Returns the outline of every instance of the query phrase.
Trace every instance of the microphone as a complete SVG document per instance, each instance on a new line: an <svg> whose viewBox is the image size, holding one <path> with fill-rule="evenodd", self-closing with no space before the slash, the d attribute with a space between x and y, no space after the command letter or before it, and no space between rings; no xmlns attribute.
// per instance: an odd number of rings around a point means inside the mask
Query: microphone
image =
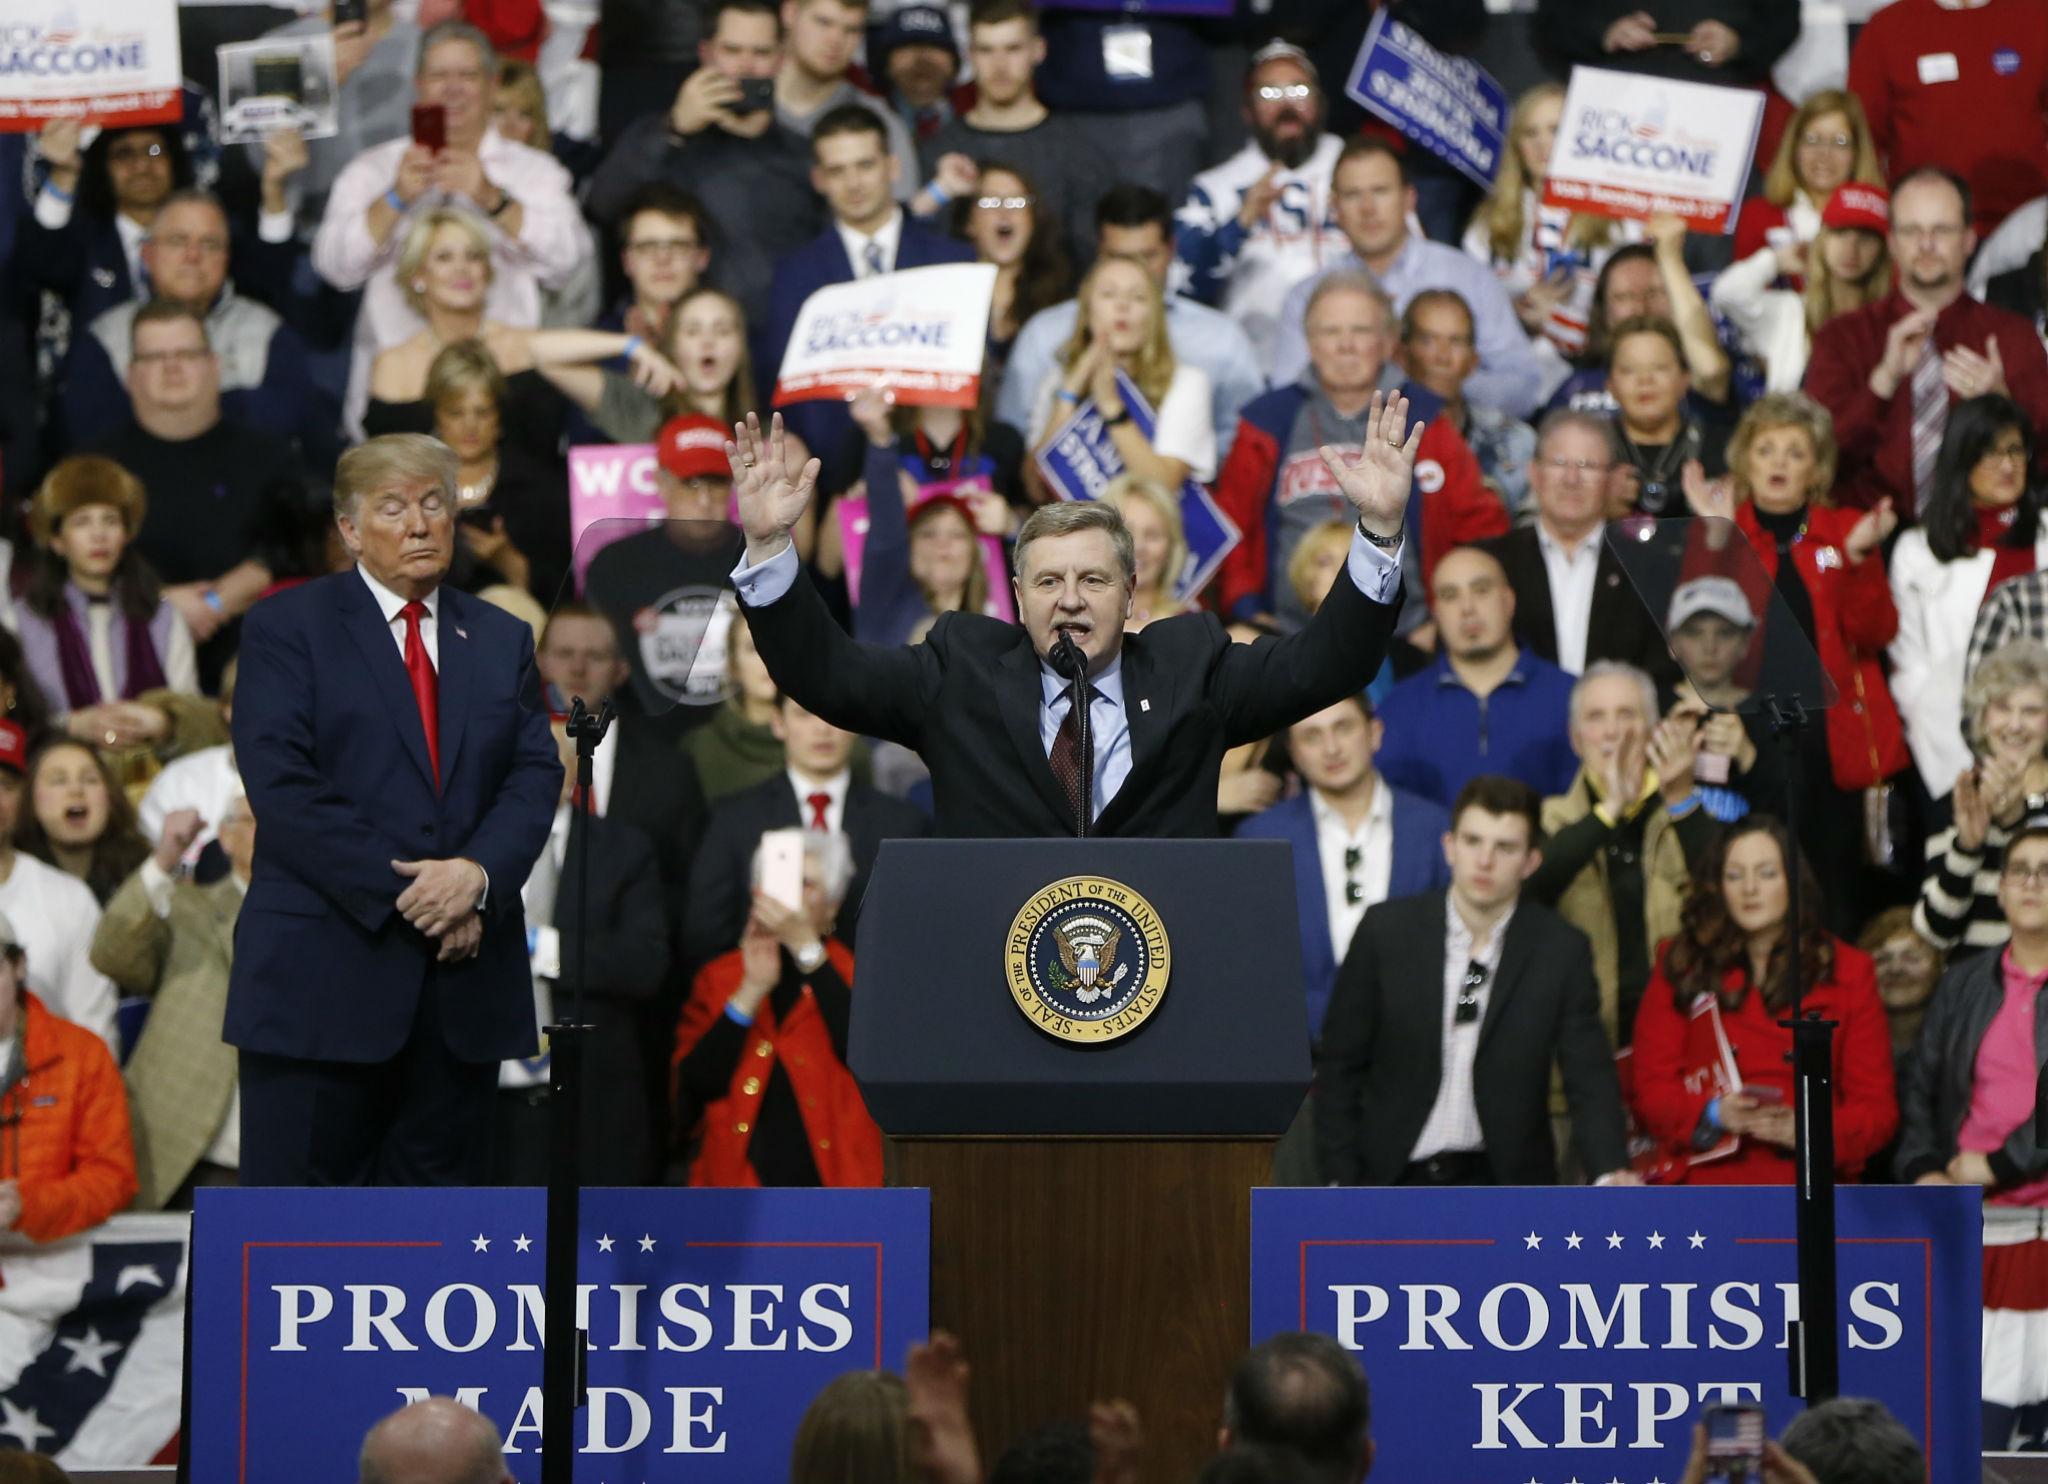
<svg viewBox="0 0 2048 1484"><path fill-rule="evenodd" d="M1085 657L1069 632L1061 631L1047 659L1054 671L1064 679L1073 680L1085 674L1086 664Z"/></svg>
<svg viewBox="0 0 2048 1484"><path fill-rule="evenodd" d="M1090 688L1086 679L1087 660L1070 633L1061 631L1047 659L1055 672L1071 684L1073 713L1077 720L1081 762L1080 806L1076 822L1076 837L1085 837L1090 833L1093 756L1093 745L1089 702Z"/></svg>

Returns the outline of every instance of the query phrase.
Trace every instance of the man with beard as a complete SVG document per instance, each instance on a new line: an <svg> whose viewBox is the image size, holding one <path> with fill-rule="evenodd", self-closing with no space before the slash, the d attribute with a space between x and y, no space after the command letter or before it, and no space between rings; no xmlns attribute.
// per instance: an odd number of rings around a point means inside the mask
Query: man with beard
<svg viewBox="0 0 2048 1484"><path fill-rule="evenodd" d="M1270 371L1280 310L1294 284L1314 275L1324 261L1343 255L1347 245L1332 213L1331 180L1343 141L1323 131L1325 105L1317 73L1304 51L1286 42L1274 40L1255 54L1245 82L1244 113L1252 138L1236 155L1195 177L1176 219L1177 272L1186 275L1185 293L1224 309L1244 327L1258 353L1261 367Z"/></svg>

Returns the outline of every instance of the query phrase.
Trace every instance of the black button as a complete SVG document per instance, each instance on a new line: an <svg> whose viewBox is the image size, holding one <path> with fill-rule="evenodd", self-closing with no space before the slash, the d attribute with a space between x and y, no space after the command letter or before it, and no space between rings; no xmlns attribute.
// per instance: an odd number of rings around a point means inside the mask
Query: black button
<svg viewBox="0 0 2048 1484"><path fill-rule="evenodd" d="M435 832L435 827L431 824L426 824L421 827L421 834L428 836L432 836Z"/></svg>

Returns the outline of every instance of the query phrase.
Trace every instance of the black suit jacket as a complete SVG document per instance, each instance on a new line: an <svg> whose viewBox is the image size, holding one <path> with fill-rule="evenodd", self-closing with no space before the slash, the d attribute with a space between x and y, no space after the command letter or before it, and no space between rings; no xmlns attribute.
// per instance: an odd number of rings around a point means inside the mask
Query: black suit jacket
<svg viewBox="0 0 2048 1484"><path fill-rule="evenodd" d="M1662 638L1657 624L1602 536L1600 544L1588 632L1586 660L1589 665L1598 660L1618 660L1645 670L1665 689L1679 679L1679 670ZM1558 660L1556 613L1535 526L1519 527L1478 544L1500 559L1516 599L1513 632L1524 648L1555 664Z"/></svg>
<svg viewBox="0 0 2048 1484"><path fill-rule="evenodd" d="M1437 891L1380 903L1367 910L1338 976L1322 1032L1314 1109L1318 1152L1325 1175L1341 1184L1388 1185L1400 1178L1433 1107L1441 1083L1446 892ZM1553 1061L1562 1073L1577 1147L1587 1172L1600 1175L1627 1164L1622 1109L1612 1050L1602 1025L1589 943L1581 933L1525 897L1514 912L1486 1003L1473 1068L1474 1093L1487 1159L1498 1184L1553 1184L1557 1175L1548 1101Z"/></svg>
<svg viewBox="0 0 2048 1484"><path fill-rule="evenodd" d="M707 807L694 762L645 717L635 712L621 712L612 722L617 752L605 816L632 824L650 840L662 890L673 918L679 925L687 891L690 867L705 829Z"/></svg>
<svg viewBox="0 0 2048 1484"><path fill-rule="evenodd" d="M803 826L803 811L787 775L782 773L720 801L711 813L691 874L692 883L684 925L685 964L691 976L706 963L738 946L751 904L751 862L763 831ZM850 945L855 941L860 901L883 839L929 836L931 824L918 808L856 780L849 787L841 823L851 846L855 871L833 936Z"/></svg>
<svg viewBox="0 0 2048 1484"><path fill-rule="evenodd" d="M784 599L747 611L756 647L778 685L812 712L857 733L896 741L919 752L931 771L937 835L948 837L1055 837L1073 834L1073 822L1041 742L1041 665L1023 627L975 614L941 615L924 642L907 648L856 643L834 624L814 588L801 576ZM1121 674L1132 748L1132 770L1099 816L1093 833L1105 836L1208 838L1219 834L1216 794L1223 751L1269 735L1366 687L1382 662L1401 602L1374 603L1342 572L1315 618L1296 635L1236 645L1214 614L1193 614L1162 620L1124 638Z"/></svg>

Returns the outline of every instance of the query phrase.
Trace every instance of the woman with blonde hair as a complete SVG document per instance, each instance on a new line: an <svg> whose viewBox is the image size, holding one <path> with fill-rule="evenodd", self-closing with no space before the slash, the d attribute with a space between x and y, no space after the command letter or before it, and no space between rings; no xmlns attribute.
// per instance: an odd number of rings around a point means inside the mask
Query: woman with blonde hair
<svg viewBox="0 0 2048 1484"><path fill-rule="evenodd" d="M1811 95L1798 107L1781 136L1760 195L1744 202L1734 233L1734 257L1741 262L1766 249L1803 247L1817 238L1823 211L1837 189L1849 183L1881 187L1885 181L1863 107L1856 94L1845 89L1825 89ZM1803 269L1789 274L1796 281Z"/></svg>
<svg viewBox="0 0 2048 1484"><path fill-rule="evenodd" d="M1035 452L1050 446L1056 434L1085 403L1093 406L1126 471L1174 490L1191 478L1206 482L1215 476L1217 460L1209 378L1199 368L1176 362L1167 337L1164 305L1158 285L1144 267L1127 259L1104 257L1090 270L1077 296L1080 312L1057 365L1040 387L1027 440ZM1152 424L1149 437L1122 392L1126 384L1143 399ZM1040 499L1051 495L1032 460L1025 465L1026 482Z"/></svg>
<svg viewBox="0 0 2048 1484"><path fill-rule="evenodd" d="M1148 623L1189 611L1190 605L1178 595L1180 577L1186 568L1189 552L1177 494L1157 484L1125 473L1110 482L1098 498L1120 511L1133 539L1136 567L1131 615L1125 626L1127 632L1136 631Z"/></svg>
<svg viewBox="0 0 2048 1484"><path fill-rule="evenodd" d="M457 516L462 555L450 577L463 590L476 591L503 582L547 605L556 599L569 568L571 540L567 490L558 460L542 461L505 436L509 390L506 378L483 343L471 339L446 346L429 367L423 399L433 414L432 432L458 456Z"/></svg>
<svg viewBox="0 0 2048 1484"><path fill-rule="evenodd" d="M1542 193L1548 161L1562 117L1566 89L1548 81L1526 90L1516 101L1509 125L1509 142L1491 190L1474 215L1462 242L1465 253L1491 266L1511 298L1526 331L1558 381L1585 348L1587 324L1601 267L1616 247L1641 238L1640 224L1573 212L1543 204Z"/></svg>
<svg viewBox="0 0 2048 1484"><path fill-rule="evenodd" d="M1886 188L1853 181L1836 189L1821 212L1819 230L1810 245L1791 243L1764 247L1728 267L1713 282L1708 303L1734 326L1747 349L1765 363L1767 391L1787 392L1799 389L1816 333L1833 317L1876 301L1889 292L1893 272L1886 239L1890 223ZM1773 287L1782 281L1797 283L1803 271L1803 288Z"/></svg>

